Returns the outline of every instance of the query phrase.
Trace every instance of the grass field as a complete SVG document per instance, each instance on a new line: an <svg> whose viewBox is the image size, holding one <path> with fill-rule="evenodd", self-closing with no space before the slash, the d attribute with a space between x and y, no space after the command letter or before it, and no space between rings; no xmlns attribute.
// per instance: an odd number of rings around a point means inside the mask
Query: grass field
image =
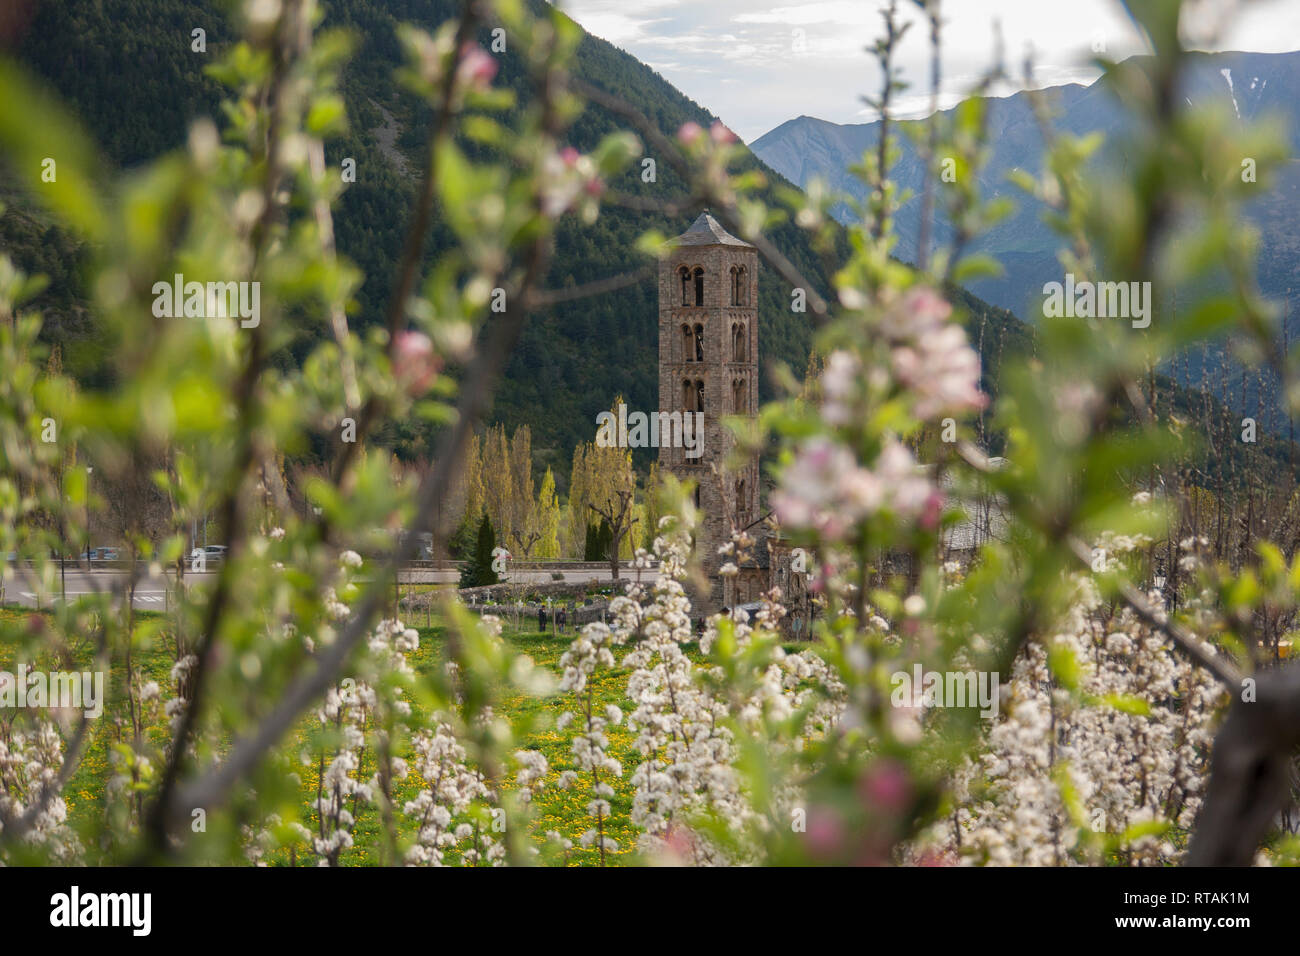
<svg viewBox="0 0 1300 956"><path fill-rule="evenodd" d="M562 791L554 785L561 771L575 768L569 748L578 720L561 733L553 729L560 714L575 707L572 693L543 698L518 695L503 699L499 710L514 724L515 718L540 717L534 724L545 729L518 741L519 749L539 749L551 764L546 786L534 798L536 842L540 845L544 832L554 829L573 842L569 865L594 865L599 863L599 850L582 848L578 838L595 823L585 812L590 797L585 774L576 788ZM84 834L105 813L106 785L110 772L110 748L131 733L123 694L110 692L103 716L93 723L91 741L81 764L64 791L71 825ZM608 728L609 754L624 765L624 779L612 781L611 816L604 823L605 835L618 842L618 852L605 855L609 866L630 860L639 833L630 820L632 789L627 781L640 758L631 745L635 736L624 725ZM573 634L554 636L524 629L514 630L507 621L503 637L511 652L530 655L536 664L559 675L559 659L570 643ZM377 809L359 810L354 847L344 852L341 861L346 866L378 863L381 836ZM407 658L417 672L428 673L441 665L445 648L442 627L419 627L420 647ZM32 611L0 607L0 669L13 670L16 632L26 626ZM591 682L600 708L612 702L629 711L625 696L628 671L598 671ZM170 695L169 672L173 662L164 646L147 651L139 661L147 680L155 680ZM310 765L298 769L302 779L302 810L300 821L314 832L316 816L310 806L316 791L318 768L314 758ZM415 821L399 816L402 803L415 797L424 784L413 770L405 781L398 781L395 794L401 834L414 833ZM37 662L44 669L88 669L91 658L89 645L74 650L75 664L70 668L51 659ZM300 721L297 743L305 743L315 713ZM359 776L367 780L375 771L368 751ZM121 688L123 675L119 664L105 685ZM149 730L156 741L163 741L166 729L161 722ZM315 857L298 850L297 863L314 862ZM288 853L267 860L274 863L288 863ZM156 619L159 615L141 612L138 620ZM506 786L514 786L513 773Z"/></svg>

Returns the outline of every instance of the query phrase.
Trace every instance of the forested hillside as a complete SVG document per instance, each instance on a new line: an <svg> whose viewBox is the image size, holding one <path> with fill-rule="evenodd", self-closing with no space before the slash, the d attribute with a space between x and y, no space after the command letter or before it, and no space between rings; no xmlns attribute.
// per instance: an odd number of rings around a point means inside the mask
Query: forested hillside
<svg viewBox="0 0 1300 956"><path fill-rule="evenodd" d="M184 142L189 123L197 115L218 115L218 86L202 72L232 35L218 4L193 0L75 0L42 4L17 43L16 55L67 100L102 148L107 163L128 167ZM349 27L358 43L343 83L352 131L329 146L329 162L357 159L357 181L346 190L336 217L339 246L367 275L351 319L359 329L377 322L387 296L412 197L427 118L397 87L391 75L402 59L394 27L403 20L434 27L456 13L453 0L339 0L329 5L324 26ZM564 468L575 443L590 439L596 414L621 393L635 407L657 404L657 315L653 280L635 286L539 315L530 327L497 399L492 417L510 427L524 421L533 427L541 460ZM0 239L22 266L47 273L52 281L42 303L50 313L47 334L63 341L68 364L84 378L104 382L113 372L100 366L92 328L80 311L75 264L83 253L18 206L0 219ZM635 236L650 227L672 236L684 230L691 218L670 219L609 207L593 226L570 220L560 228L549 284L556 287L586 282L647 264L634 248ZM627 98L671 135L683 122L712 123L713 117L640 62L599 39L585 37L575 71L588 82ZM789 294L769 271L763 274L760 291L762 356L803 368L811 337L805 316L789 311ZM774 231L772 239L803 272L824 288L827 280L801 231L788 224ZM605 132L624 126L593 105L571 127L570 142L580 150L591 149ZM638 168L615 188L662 199L683 195L683 184L661 160L656 184L642 184ZM525 94L521 63L509 52L501 56L497 83ZM406 455L419 455L429 446L425 427L414 423L406 434L388 436ZM385 129L406 161L405 171L382 150L376 131ZM430 262L450 245L450 236L435 224L429 247ZM297 352L301 355L324 327L304 325ZM206 30L207 54L191 52L191 32Z"/></svg>
<svg viewBox="0 0 1300 956"><path fill-rule="evenodd" d="M32 18L11 42L15 57L50 84L80 118L103 151L105 167L130 167L184 143L192 119L219 115L220 87L204 72L233 36L220 3L200 0L67 0L37 4ZM356 46L343 81L351 132L328 145L329 163L355 158L358 177L344 192L335 220L339 247L366 275L350 319L359 330L380 321L413 198L428 116L398 89L392 74L402 60L395 27L404 20L432 28L455 14L456 0L333 0L322 25L350 30ZM511 430L522 423L531 426L537 468L552 466L564 493L573 447L593 437L595 417L621 394L632 407L657 407L657 308L653 279L536 315L516 353L489 418ZM46 313L45 337L60 344L64 365L89 384L108 385L115 374L80 293L80 267L88 254L17 196L0 189L7 210L0 218L0 243L25 270L47 274L50 285L38 303ZM635 248L636 236L650 227L670 236L685 230L695 211L676 218L607 206L592 226L570 218L559 229L549 283L553 288L581 284L648 264ZM642 63L597 37L585 36L577 56L577 76L633 104L669 135L690 119L705 126L715 118ZM806 315L791 312L789 289L767 268L760 280L760 352L763 363L783 362L800 372L807 364L812 332ZM1003 355L1026 348L1030 335L1012 314L962 292L958 297L970 315L971 339L984 356L986 389L993 388ZM769 234L776 246L824 291L830 283L803 230L786 223ZM658 199L681 198L685 186L666 162L659 161L657 183L642 183L639 165L612 186L620 192ZM607 132L627 125L592 104L570 129L570 144L587 151ZM382 437L406 459L425 457L431 445L431 425L413 422ZM523 109L527 92L522 63L509 51L500 56L496 84L516 90ZM277 360L292 364L326 329L319 320L302 318L296 345ZM427 249L430 264L453 243L449 232L435 223ZM772 185L785 181L750 155L745 166L762 169ZM205 30L207 53L191 51L195 29ZM770 398L770 379L763 377L762 398ZM770 184L763 198L776 205Z"/></svg>

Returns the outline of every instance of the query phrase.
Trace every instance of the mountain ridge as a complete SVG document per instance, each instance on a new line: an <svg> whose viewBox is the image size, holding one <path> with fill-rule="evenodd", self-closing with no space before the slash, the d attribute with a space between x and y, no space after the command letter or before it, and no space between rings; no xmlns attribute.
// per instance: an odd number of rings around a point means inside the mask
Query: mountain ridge
<svg viewBox="0 0 1300 956"><path fill-rule="evenodd" d="M1222 53L1191 52L1180 95L1187 102L1218 109L1240 121L1280 116L1288 130L1292 158L1273 170L1273 187L1245 206L1245 214L1260 231L1258 278L1263 294L1280 301L1297 292L1296 265L1300 258L1300 116L1300 51L1270 54L1230 51ZM968 251L990 255L1005 268L1002 277L976 279L967 285L971 293L1032 323L1041 310L1045 283L1062 281L1063 268L1055 255L1062 241L1042 219L1047 208L1011 185L1007 175L1018 168L1037 176L1042 170L1044 142L1025 90L1007 97L989 98L988 139L992 148L988 165L978 177L979 191L986 199L1006 196L1015 200L1015 212L970 243ZM804 189L815 174L825 179L833 191L861 201L866 189L848 170L876 140L880 123L840 124L816 118L798 118L782 123L754 141L752 149L759 158ZM1052 106L1056 131L1076 137L1101 130L1107 141L1091 160L1098 170L1121 169L1127 160L1123 144L1134 128L1102 77L1088 86L1072 83L1040 90ZM906 261L917 258L922 191L928 174L918 148L907 132L924 130L925 120L891 121L901 155L889 173L900 189L913 191L894 219L899 240L894 253ZM1271 430L1288 426L1276 381L1268 373L1240 387L1236 381L1239 370L1221 348L1207 355L1184 356L1179 382L1196 388L1222 376L1235 379L1229 388L1232 404L1255 409L1262 394ZM951 226L937 213L931 235L935 246L951 238ZM1286 332L1289 341L1300 341L1300 310L1291 307ZM849 206L839 203L832 213L845 224L854 218ZM938 113L950 117L956 106Z"/></svg>
<svg viewBox="0 0 1300 956"><path fill-rule="evenodd" d="M201 68L211 61L188 53L190 27L204 24L214 53L232 37L211 2L186 0L72 0L68 5L43 5L16 49L19 59L63 95L115 166L135 166L183 142L189 122L198 115L216 115L220 92ZM531 321L508 367L488 422L532 428L536 467L552 466L564 493L573 446L593 438L596 416L621 395L631 407L658 407L658 308L656 283L645 281L576 306L546 309ZM427 110L399 94L391 76L401 57L393 27L401 20L432 28L457 13L453 0L392 0L383 8L366 0L336 0L322 25L351 27L361 40L341 80L353 131L327 144L327 163L355 156L360 174L342 195L334 216L338 248L368 276L349 318L360 333L381 321L414 184L401 175L374 129L394 129L392 148L417 167L429 120ZM111 387L114 381L78 279L87 252L20 202L12 203L0 219L0 244L26 270L50 273L52 282L37 304L47 315L46 337L64 344L66 366L93 387ZM649 227L671 236L683 231L699 210L672 217L606 207L593 227L566 218L558 230L548 286L560 289L637 268L647 261L634 250L635 236ZM574 69L584 80L633 103L669 137L687 120L706 125L716 117L630 54L584 32ZM760 270L760 350L764 363L782 362L799 374L807 364L813 332L805 317L789 311L789 291L770 268ZM1028 345L1028 331L1012 314L962 289L950 293L968 315L971 337L982 354L985 388L992 391L1003 358ZM786 221L767 236L823 293L830 287L826 272L803 230ZM434 425L410 421L392 427L378 438L408 460L429 455ZM591 104L572 126L567 143L585 151L623 123ZM659 164L659 182L651 189L632 171L613 185L621 192L670 200L684 195L685 188L665 162ZM496 84L526 92L526 70L508 53L501 61ZM297 342L279 361L299 361L324 329L304 324ZM770 182L762 197L775 206L774 189L785 178L751 154L740 166L762 170ZM426 266L454 241L444 225L434 223L429 239ZM115 63L103 50L130 49L133 57ZM761 376L761 398L771 397L771 376Z"/></svg>

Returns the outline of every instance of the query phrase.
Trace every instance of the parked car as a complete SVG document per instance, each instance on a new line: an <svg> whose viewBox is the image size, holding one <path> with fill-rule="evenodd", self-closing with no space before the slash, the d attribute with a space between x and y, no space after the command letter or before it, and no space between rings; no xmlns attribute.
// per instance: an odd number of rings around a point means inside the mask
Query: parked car
<svg viewBox="0 0 1300 956"><path fill-rule="evenodd" d="M196 548L201 553L205 565L209 567L223 560L227 557L228 547L223 545L210 545L206 546L200 546ZM187 553L186 558L188 563L192 566L196 557Z"/></svg>
<svg viewBox="0 0 1300 956"><path fill-rule="evenodd" d="M77 556L76 560L84 561L88 560L93 561L113 561L121 559L118 549L110 547L98 547L82 552Z"/></svg>

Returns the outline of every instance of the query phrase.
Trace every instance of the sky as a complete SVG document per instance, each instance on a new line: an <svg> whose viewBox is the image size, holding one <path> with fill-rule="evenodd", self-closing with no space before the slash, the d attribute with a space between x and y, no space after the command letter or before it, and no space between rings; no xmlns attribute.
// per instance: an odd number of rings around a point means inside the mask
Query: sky
<svg viewBox="0 0 1300 956"><path fill-rule="evenodd" d="M552 0L587 30L636 56L750 142L789 119L805 114L840 123L871 122L877 115L861 98L879 91L879 70L864 48L878 37L884 0ZM994 59L996 25L1000 25L1006 69L1016 80L992 91L1003 96L1024 88L1022 63L1032 48L1035 86L1093 82L1099 71L1089 63L1095 48L1117 60L1146 50L1118 0L945 0L940 108L948 108L967 94ZM1300 48L1300 0L1192 0L1184 20L1185 44L1198 49L1285 52ZM896 59L905 80L913 85L897 100L896 116L924 116L930 104L928 34L919 21L905 35ZM903 20L918 20L918 9L911 0L899 0Z"/></svg>

